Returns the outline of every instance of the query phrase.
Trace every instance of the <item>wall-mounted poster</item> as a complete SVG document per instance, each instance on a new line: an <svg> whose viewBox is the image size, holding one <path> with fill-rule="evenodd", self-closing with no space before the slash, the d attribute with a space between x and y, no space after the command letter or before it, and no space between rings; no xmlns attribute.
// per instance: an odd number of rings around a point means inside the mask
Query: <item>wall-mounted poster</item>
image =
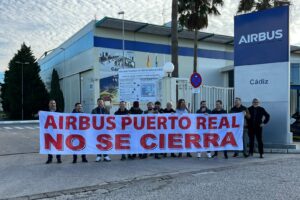
<svg viewBox="0 0 300 200"><path fill-rule="evenodd" d="M163 68L137 68L133 69L123 69L119 70L119 92L120 100L129 102L138 101L144 102L155 101L159 100L160 96L161 84L161 79L163 78L164 74Z"/></svg>
<svg viewBox="0 0 300 200"><path fill-rule="evenodd" d="M121 50L107 49L101 49L99 54L100 72L100 82L99 80L100 88L100 97L104 99L106 101L115 102L119 101L118 92L118 73L119 69L128 69L135 68L134 53L133 51L124 51L124 60L123 59L123 51ZM124 62L124 66L123 67L123 62Z"/></svg>

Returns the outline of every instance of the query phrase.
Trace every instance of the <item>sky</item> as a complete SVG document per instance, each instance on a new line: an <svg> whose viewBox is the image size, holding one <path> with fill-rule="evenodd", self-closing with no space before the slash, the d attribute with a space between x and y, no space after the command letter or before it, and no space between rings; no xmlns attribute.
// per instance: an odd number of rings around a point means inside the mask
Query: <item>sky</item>
<svg viewBox="0 0 300 200"><path fill-rule="evenodd" d="M7 69L9 61L20 48L22 43L24 42L31 47L35 57L38 58L46 51L55 48L70 37L90 21L96 18L99 20L106 16L110 17L121 18L117 13L122 10L125 11L125 19L161 25L171 20L171 0L0 0L0 82L1 80L1 73ZM224 6L220 9L222 16L214 16L209 19L209 27L201 31L233 36L233 18L236 12L239 0L224 0ZM292 0L290 26L291 44L295 44L300 46L300 0Z"/></svg>

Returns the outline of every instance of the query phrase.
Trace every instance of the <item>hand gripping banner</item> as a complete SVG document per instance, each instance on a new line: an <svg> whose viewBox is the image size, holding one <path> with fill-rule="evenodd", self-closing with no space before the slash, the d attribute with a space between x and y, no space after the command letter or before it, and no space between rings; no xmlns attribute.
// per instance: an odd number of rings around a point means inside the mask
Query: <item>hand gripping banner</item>
<svg viewBox="0 0 300 200"><path fill-rule="evenodd" d="M193 152L233 150L243 150L243 135L244 117L243 113L210 115L194 114L181 114L131 115L97 115L81 113L40 112L40 154L124 154L147 153L160 153Z"/></svg>

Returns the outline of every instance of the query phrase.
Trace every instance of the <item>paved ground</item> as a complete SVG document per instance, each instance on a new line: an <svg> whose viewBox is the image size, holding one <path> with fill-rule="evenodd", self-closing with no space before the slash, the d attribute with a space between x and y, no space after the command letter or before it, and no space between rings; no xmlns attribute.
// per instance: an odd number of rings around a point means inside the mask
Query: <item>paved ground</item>
<svg viewBox="0 0 300 200"><path fill-rule="evenodd" d="M120 184L111 185L110 187L99 187L97 190L59 196L55 198L46 198L49 199L63 200L72 199L87 199L91 200L104 199L110 200L127 199L137 199L141 200L154 199L203 199L218 200L222 199L265 200L270 199L274 200L300 199L300 157L292 158L286 158L282 159L257 163L250 163L246 165L237 165L230 167L225 167L200 171L196 172L177 174L176 175L164 176L160 178L151 178L144 180L124 182Z"/></svg>
<svg viewBox="0 0 300 200"><path fill-rule="evenodd" d="M0 125L0 155L16 154L23 153L27 153L38 152L39 150L39 128L37 123L33 123L35 124L8 124Z"/></svg>
<svg viewBox="0 0 300 200"><path fill-rule="evenodd" d="M145 160L120 161L118 156L112 157L113 161L109 163L94 163L95 156L88 156L89 163L83 163L71 164L72 156L63 156L63 164L55 164L45 165L46 156L33 153L38 151L38 130L36 124L27 125L0 125L0 199L19 197L23 199L51 197L61 199L156 199L229 199L252 199L261 199L299 199L300 185L300 154L266 154L266 159L260 159L256 157L247 159L241 158L232 158L225 160L221 156L216 159L198 158L167 158L160 160L149 159Z"/></svg>

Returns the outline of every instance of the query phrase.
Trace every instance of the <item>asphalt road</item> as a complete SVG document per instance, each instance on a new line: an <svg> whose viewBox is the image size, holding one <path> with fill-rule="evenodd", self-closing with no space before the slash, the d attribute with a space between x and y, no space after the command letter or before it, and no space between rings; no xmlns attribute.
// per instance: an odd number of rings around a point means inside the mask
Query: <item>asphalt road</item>
<svg viewBox="0 0 300 200"><path fill-rule="evenodd" d="M257 154L254 158L230 158L226 161L220 153L218 158L214 159L200 158L202 159L192 158L166 158L159 160L151 158L144 160L120 161L120 155L112 156L112 162L108 163L94 163L95 155L88 155L89 163L82 163L72 164L72 156L62 156L63 164L53 163L49 165L44 164L48 156L38 154L39 129L36 124L23 124L18 125L0 125L0 199L20 197L18 199L40 199L45 198L56 199L299 199L300 185L300 154L266 154L264 159L259 159Z"/></svg>
<svg viewBox="0 0 300 200"><path fill-rule="evenodd" d="M222 200L227 199L236 200L240 199L247 200L266 200L270 199L275 200L293 200L300 199L300 156L291 158L283 157L280 159L258 163L251 163L244 165L220 168L188 173L183 173L169 176L165 176L158 178L151 178L144 180L130 181L108 187L103 187L93 191L64 195L54 198L45 198L48 199L64 200L71 199L86 199L93 200L104 199L108 200L129 199L137 199L141 200L156 199L199 199Z"/></svg>

